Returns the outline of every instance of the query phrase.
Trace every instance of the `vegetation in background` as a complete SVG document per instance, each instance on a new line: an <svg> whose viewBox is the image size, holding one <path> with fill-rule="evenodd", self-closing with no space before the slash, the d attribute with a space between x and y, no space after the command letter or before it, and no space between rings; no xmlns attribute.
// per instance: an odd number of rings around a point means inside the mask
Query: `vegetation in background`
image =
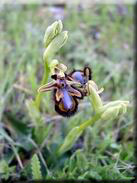
<svg viewBox="0 0 137 183"><path fill-rule="evenodd" d="M99 86L104 88L101 98L105 101L117 100L118 99L130 101L130 105L126 114L120 118L115 120L103 121L102 124L97 122L92 127L88 127L71 149L58 158L57 153L58 149L63 142L69 131L91 117L91 107L89 101L85 99L81 101L78 113L72 117L67 119L60 116L56 113L53 107L52 97L50 93L46 93L43 97L41 108L39 113L32 107L35 116L30 116L26 107L26 99L35 99L43 74L43 39L46 27L54 22L56 18L53 14L51 8L35 5L21 6L23 5L13 6L6 5L1 7L0 18L0 37L1 41L0 48L0 78L1 82L0 93L0 159L0 172L1 178L6 179L10 178L15 179L23 177L26 179L33 179L38 177L49 178L63 178L86 179L90 178L103 179L130 179L133 175L134 162L133 153L133 57L133 13L132 6L124 5L99 5L87 9L67 7L59 10L63 13L63 22L65 29L69 31L69 39L66 45L61 49L57 58L66 64L70 70L77 69L82 69L87 64L92 68L93 74L93 79ZM44 128L35 128L36 124L36 118L39 124L44 124Z"/></svg>

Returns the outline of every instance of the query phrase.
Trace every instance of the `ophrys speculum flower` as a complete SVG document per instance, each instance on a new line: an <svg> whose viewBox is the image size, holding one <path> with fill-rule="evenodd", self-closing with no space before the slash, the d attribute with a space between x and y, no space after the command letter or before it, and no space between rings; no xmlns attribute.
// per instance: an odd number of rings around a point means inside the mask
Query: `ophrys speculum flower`
<svg viewBox="0 0 137 183"><path fill-rule="evenodd" d="M55 75L57 74L50 76L55 80L45 85L41 86L38 90L38 92L45 92L54 90L53 91L53 97L55 105L55 110L61 115L65 117L69 117L73 115L77 111L78 105L78 99L83 99L83 94L78 88L74 87L74 84L80 84L75 81L68 81L65 76L65 74L64 73L64 77L60 77L60 75Z"/></svg>

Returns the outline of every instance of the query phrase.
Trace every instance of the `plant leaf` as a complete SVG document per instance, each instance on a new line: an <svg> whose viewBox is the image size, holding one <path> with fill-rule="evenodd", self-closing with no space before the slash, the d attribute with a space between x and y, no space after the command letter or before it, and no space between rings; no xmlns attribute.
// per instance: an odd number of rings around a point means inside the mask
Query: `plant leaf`
<svg viewBox="0 0 137 183"><path fill-rule="evenodd" d="M40 168L41 170L40 162L37 155L35 155L37 154L33 155L31 162L32 175L34 180L40 179L38 180L42 179L42 176L41 172Z"/></svg>

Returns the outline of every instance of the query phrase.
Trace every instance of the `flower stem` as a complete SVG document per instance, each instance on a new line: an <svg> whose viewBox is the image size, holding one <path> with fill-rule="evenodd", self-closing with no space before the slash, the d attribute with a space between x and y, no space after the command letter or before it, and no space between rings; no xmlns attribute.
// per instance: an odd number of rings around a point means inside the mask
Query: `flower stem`
<svg viewBox="0 0 137 183"><path fill-rule="evenodd" d="M84 131L88 126L92 125L97 121L100 119L100 115L98 112L93 118L86 121L79 126L79 130L82 131Z"/></svg>
<svg viewBox="0 0 137 183"><path fill-rule="evenodd" d="M100 119L100 115L99 113L97 114L91 119L86 121L79 126L77 126L71 130L65 139L64 143L62 144L57 153L57 156L63 155L62 154L70 149L71 149L71 147L75 144L77 140L86 128L92 125L97 121Z"/></svg>
<svg viewBox="0 0 137 183"><path fill-rule="evenodd" d="M42 79L41 84L42 85L46 84L48 80L50 70L48 64L48 59L47 56L44 62L44 74ZM41 101L42 95L42 93L37 93L35 100L36 107L39 109Z"/></svg>

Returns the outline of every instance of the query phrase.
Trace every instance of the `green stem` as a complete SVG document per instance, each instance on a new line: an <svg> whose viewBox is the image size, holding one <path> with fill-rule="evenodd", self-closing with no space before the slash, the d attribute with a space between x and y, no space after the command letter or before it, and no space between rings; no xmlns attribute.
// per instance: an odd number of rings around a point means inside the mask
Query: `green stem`
<svg viewBox="0 0 137 183"><path fill-rule="evenodd" d="M57 156L59 156L70 149L75 143L80 136L86 128L92 125L97 121L100 119L100 114L98 114L100 113L96 114L93 118L86 121L82 124L81 125L76 127L71 130L65 139L63 146L62 144L58 151L57 154Z"/></svg>
<svg viewBox="0 0 137 183"><path fill-rule="evenodd" d="M93 118L88 120L79 126L79 130L82 131L83 131L88 127L92 125L97 121L100 119L100 115L98 112Z"/></svg>
<svg viewBox="0 0 137 183"><path fill-rule="evenodd" d="M48 80L50 70L48 64L48 58L46 58L44 62L44 74L42 79L41 84L42 85L46 84ZM36 96L35 101L36 107L39 109L41 101L42 95L42 93L38 93Z"/></svg>

